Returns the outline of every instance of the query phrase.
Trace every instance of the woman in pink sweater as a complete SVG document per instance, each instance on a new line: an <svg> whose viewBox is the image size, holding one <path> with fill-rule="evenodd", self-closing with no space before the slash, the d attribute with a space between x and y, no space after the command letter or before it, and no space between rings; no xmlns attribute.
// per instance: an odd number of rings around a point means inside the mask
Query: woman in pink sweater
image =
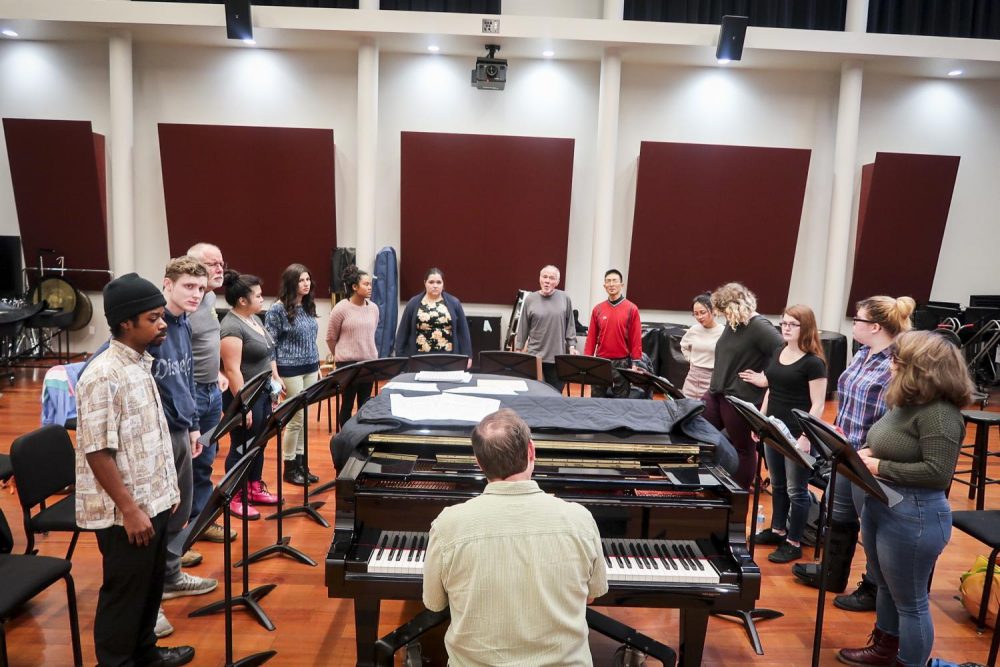
<svg viewBox="0 0 1000 667"><path fill-rule="evenodd" d="M374 337L379 318L379 307L369 300L372 289L371 276L354 265L350 265L343 271L342 278L350 293L350 297L339 301L331 311L326 338L328 347L338 367L361 361L375 359L378 355ZM371 397L372 383L352 383L343 390L341 406L338 415L338 424L343 424L350 418L356 401L358 409Z"/></svg>

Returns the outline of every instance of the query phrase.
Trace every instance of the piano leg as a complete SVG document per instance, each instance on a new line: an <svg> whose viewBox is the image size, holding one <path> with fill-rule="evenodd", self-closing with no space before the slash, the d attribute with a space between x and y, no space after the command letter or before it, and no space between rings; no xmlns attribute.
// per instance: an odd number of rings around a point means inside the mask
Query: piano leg
<svg viewBox="0 0 1000 667"><path fill-rule="evenodd" d="M357 663L357 667L375 667L375 645L378 638L378 629L380 610L380 598L354 598Z"/></svg>
<svg viewBox="0 0 1000 667"><path fill-rule="evenodd" d="M680 642L678 654L678 667L697 667L701 665L709 615L709 609L701 609L681 608L680 613Z"/></svg>

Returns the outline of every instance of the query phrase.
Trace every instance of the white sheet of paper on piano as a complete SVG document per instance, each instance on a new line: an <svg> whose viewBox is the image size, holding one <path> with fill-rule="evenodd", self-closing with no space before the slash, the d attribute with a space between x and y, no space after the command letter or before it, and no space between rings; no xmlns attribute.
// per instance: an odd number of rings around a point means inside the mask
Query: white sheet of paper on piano
<svg viewBox="0 0 1000 667"><path fill-rule="evenodd" d="M516 390L499 387L481 386L472 386L458 387L445 390L444 393L451 394L467 394L517 396Z"/></svg>
<svg viewBox="0 0 1000 667"><path fill-rule="evenodd" d="M503 389L516 392L520 391L523 392L528 391L528 387L525 381L520 379L506 380L508 379L499 379L477 378L477 385L481 388L490 388Z"/></svg>
<svg viewBox="0 0 1000 667"><path fill-rule="evenodd" d="M472 375L464 371L421 371L416 374L414 379L418 382L440 382L467 383L471 381Z"/></svg>
<svg viewBox="0 0 1000 667"><path fill-rule="evenodd" d="M394 381L386 384L383 388L384 389L430 393L438 393L439 389L436 383L418 382L400 382Z"/></svg>
<svg viewBox="0 0 1000 667"><path fill-rule="evenodd" d="M438 394L415 397L408 397L394 392L390 397L392 415L413 422L428 420L441 421L464 421L478 423L485 416L499 409L500 400L450 394Z"/></svg>

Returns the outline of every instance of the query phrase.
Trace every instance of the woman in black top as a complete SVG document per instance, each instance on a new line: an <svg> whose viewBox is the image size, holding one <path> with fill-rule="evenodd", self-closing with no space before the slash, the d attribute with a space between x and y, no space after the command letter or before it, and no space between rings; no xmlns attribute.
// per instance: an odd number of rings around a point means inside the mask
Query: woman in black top
<svg viewBox="0 0 1000 667"><path fill-rule="evenodd" d="M712 295L712 304L715 311L725 317L727 324L716 346L716 357L709 390L703 397L706 405L705 418L720 430L724 428L739 457L739 467L733 478L741 487L748 489L753 482L757 464L756 447L748 424L724 398L728 394L760 406L765 391L741 379L741 371L762 371L776 350L782 346L782 340L771 323L756 312L757 303L755 295L740 283L729 283L715 290Z"/></svg>
<svg viewBox="0 0 1000 667"><path fill-rule="evenodd" d="M798 408L820 418L824 409L827 370L813 311L806 305L793 305L785 309L780 322L783 347L777 350L762 374L750 370L739 373L742 379L758 387L767 387L761 410L767 415L781 420L796 439L799 450L808 453L811 447L791 409ZM765 452L772 488L772 516L770 528L754 536L755 543L781 546L767 557L771 562L785 563L802 558L801 539L808 516L810 503L808 489L809 472L769 446Z"/></svg>

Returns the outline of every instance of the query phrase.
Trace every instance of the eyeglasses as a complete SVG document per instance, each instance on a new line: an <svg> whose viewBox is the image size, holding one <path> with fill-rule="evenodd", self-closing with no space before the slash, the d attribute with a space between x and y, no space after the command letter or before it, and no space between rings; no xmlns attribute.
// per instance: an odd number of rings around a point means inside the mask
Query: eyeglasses
<svg viewBox="0 0 1000 667"><path fill-rule="evenodd" d="M852 319L853 323L861 323L878 324L875 321L858 317L853 317Z"/></svg>
<svg viewBox="0 0 1000 667"><path fill-rule="evenodd" d="M778 324L783 328L790 328L788 329L796 328L801 326L801 324L796 322L782 321Z"/></svg>
<svg viewBox="0 0 1000 667"><path fill-rule="evenodd" d="M220 267L224 270L228 269L228 265L223 261L216 262L204 262L203 264L208 268L216 268Z"/></svg>

